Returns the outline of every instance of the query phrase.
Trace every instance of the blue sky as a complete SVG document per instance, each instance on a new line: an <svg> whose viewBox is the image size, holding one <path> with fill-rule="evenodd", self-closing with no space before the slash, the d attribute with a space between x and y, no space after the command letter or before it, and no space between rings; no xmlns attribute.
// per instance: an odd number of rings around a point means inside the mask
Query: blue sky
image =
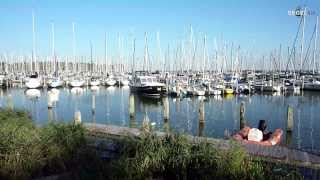
<svg viewBox="0 0 320 180"><path fill-rule="evenodd" d="M55 43L57 56L72 55L72 22L76 22L76 54L81 55L90 55L89 41L93 42L94 56L104 56L104 33L108 32L109 55L117 56L117 45L118 33L124 40L125 53L129 53L132 35L136 38L138 54L143 54L144 32L148 32L151 53L155 51L156 45L156 31L160 32L162 51L169 45L174 48L180 41L188 40L190 26L192 24L196 38L202 38L205 33L207 36L209 49L213 47L214 39L221 39L239 45L244 49L259 53L267 52L282 45L287 46L292 40L297 30L298 18L287 15L288 11L300 5L306 5L315 11L320 12L320 0L314 0L200 0L163 0L159 1L147 0L58 0L53 1L45 0L0 0L0 53L10 53L24 55L30 55L32 51L32 8L36 16L36 35L37 53L44 56L51 54L51 25L52 20L55 24ZM315 22L315 16L309 16L307 20L307 35Z"/></svg>

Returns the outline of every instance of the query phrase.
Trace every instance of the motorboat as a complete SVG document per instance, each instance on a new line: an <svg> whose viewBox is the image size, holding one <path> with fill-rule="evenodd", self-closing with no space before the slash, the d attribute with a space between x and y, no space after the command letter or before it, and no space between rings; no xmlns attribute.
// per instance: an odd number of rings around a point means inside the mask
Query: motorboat
<svg viewBox="0 0 320 180"><path fill-rule="evenodd" d="M69 85L72 87L81 87L85 85L85 81L80 79L79 79L75 78L77 79L73 79L70 83Z"/></svg>
<svg viewBox="0 0 320 180"><path fill-rule="evenodd" d="M38 74L33 74L35 75L31 75L28 79L27 77L25 84L28 89L33 89L40 88L41 86L41 80L38 76Z"/></svg>
<svg viewBox="0 0 320 180"><path fill-rule="evenodd" d="M156 77L152 76L146 74L146 72L136 72L133 77L131 82L129 83L130 89L131 91L135 92L148 96L158 96L163 95L165 91L164 92L165 85L164 83L160 83L157 79Z"/></svg>
<svg viewBox="0 0 320 180"><path fill-rule="evenodd" d="M91 86L99 86L100 85L100 81L96 78L91 78L89 84Z"/></svg>
<svg viewBox="0 0 320 180"><path fill-rule="evenodd" d="M48 87L51 88L56 88L64 86L63 85L63 81L59 78L55 78L51 79L48 83Z"/></svg>

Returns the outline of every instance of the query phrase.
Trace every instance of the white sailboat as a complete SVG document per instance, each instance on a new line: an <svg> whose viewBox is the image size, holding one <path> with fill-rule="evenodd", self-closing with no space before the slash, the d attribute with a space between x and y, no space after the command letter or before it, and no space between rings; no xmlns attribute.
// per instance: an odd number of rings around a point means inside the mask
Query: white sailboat
<svg viewBox="0 0 320 180"><path fill-rule="evenodd" d="M33 44L32 59L31 68L33 68L32 64L34 63L34 70L35 74L31 75L28 79L27 77L25 84L27 88L31 89L40 88L41 86L41 80L38 76L37 69L36 59L35 44L35 21L34 12L32 12L32 24L33 40Z"/></svg>
<svg viewBox="0 0 320 180"><path fill-rule="evenodd" d="M52 31L52 52L53 62L53 66L54 78L49 81L48 82L48 87L53 88L57 88L63 86L63 81L59 78L55 76L57 75L56 68L56 64L55 47L54 30L54 24L52 21L51 25Z"/></svg>

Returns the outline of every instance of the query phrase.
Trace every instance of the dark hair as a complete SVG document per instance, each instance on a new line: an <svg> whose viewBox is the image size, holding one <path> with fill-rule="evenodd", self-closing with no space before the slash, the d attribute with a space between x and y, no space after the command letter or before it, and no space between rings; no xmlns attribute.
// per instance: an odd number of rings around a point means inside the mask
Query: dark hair
<svg viewBox="0 0 320 180"><path fill-rule="evenodd" d="M266 121L264 120L260 120L259 122L258 129L262 131L264 131L267 127Z"/></svg>

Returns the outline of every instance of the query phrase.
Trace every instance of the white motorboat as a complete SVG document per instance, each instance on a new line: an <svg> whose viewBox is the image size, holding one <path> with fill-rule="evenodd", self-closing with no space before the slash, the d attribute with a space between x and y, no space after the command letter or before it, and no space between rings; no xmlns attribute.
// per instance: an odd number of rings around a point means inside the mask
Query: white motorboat
<svg viewBox="0 0 320 180"><path fill-rule="evenodd" d="M110 86L114 86L116 84L116 80L115 80L112 78L108 78L107 80L106 78L105 85Z"/></svg>
<svg viewBox="0 0 320 180"><path fill-rule="evenodd" d="M91 78L90 82L89 83L90 86L99 86L100 85L100 81L99 80L95 78Z"/></svg>
<svg viewBox="0 0 320 180"><path fill-rule="evenodd" d="M35 75L31 75L28 79L27 77L25 84L27 88L32 89L40 88L41 86L41 79L37 77L39 76L36 74Z"/></svg>
<svg viewBox="0 0 320 180"><path fill-rule="evenodd" d="M121 79L120 81L120 85L123 86L128 86L129 84L129 80L127 79Z"/></svg>
<svg viewBox="0 0 320 180"><path fill-rule="evenodd" d="M71 81L70 84L71 87L80 87L84 86L85 82L84 80L76 79L75 79Z"/></svg>
<svg viewBox="0 0 320 180"><path fill-rule="evenodd" d="M64 86L63 85L63 81L62 80L58 78L56 78L52 79L52 80L48 82L48 86L51 88L56 88Z"/></svg>
<svg viewBox="0 0 320 180"><path fill-rule="evenodd" d="M158 82L157 78L153 76L146 75L146 72L136 72L134 75L132 80L129 85L131 90L131 91L135 92L140 93L147 96L159 96L163 94L164 94L163 87L164 89L165 85L166 84Z"/></svg>

